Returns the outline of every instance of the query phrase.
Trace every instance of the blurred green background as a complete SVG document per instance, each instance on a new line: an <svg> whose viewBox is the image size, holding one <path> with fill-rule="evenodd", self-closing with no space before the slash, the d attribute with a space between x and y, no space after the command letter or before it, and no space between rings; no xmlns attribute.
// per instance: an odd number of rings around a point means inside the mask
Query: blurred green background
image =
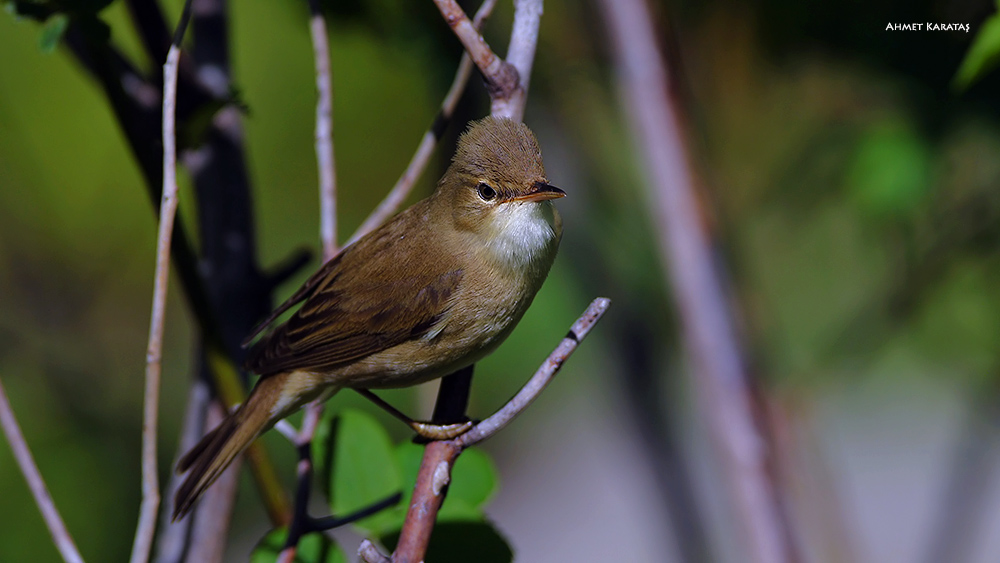
<svg viewBox="0 0 1000 563"><path fill-rule="evenodd" d="M782 436L785 478L801 551L815 561L931 561L931 553L960 554L956 560L996 561L1000 540L985 533L1000 523L994 448L1000 362L1000 121L1000 78L991 73L962 93L950 84L980 26L997 8L988 1L757 2L655 2L689 116L691 148L754 368ZM612 309L553 385L523 417L486 446L500 468L501 489L489 512L522 561L664 561L700 553L710 560L740 561L697 404L691 395L636 156L622 112L600 14L592 2L547 1L526 120L540 138L550 179L570 195L558 203L566 227L560 258L534 305L506 345L478 367L470 413L483 418L518 389L594 296L612 297ZM152 283L155 222L143 182L100 89L67 51L41 52L39 25L4 14L0 24L0 376L59 509L87 561L122 561L129 551L138 508L142 376ZM344 241L393 184L438 108L461 52L432 3L334 2L330 7L340 239ZM244 120L261 264L270 267L303 246L318 248L313 65L304 3L258 2L231 5L233 78L249 111ZM8 448L0 449L0 561L55 561L58 557ZM161 475L168 475L194 361L192 319L174 282L167 324L161 427ZM241 561L269 526L247 479L238 505L229 559ZM112 40L143 69L160 72L143 54L120 1L100 13L112 28ZM421 416L428 414L433 388L387 393L390 400ZM888 22L969 23L971 32L885 31ZM512 8L502 1L485 34L493 46L506 45ZM290 483L295 455L283 438L265 438ZM444 146L411 200L427 196L451 152ZM488 111L482 87L474 84L462 111L471 118ZM340 395L330 405L370 408L355 396ZM319 261L281 288L279 298L289 294ZM192 216L190 187L183 185L181 213ZM944 524L966 518L960 542ZM164 3L169 23L179 16L179 1ZM407 436L400 425L385 420L397 439Z"/></svg>

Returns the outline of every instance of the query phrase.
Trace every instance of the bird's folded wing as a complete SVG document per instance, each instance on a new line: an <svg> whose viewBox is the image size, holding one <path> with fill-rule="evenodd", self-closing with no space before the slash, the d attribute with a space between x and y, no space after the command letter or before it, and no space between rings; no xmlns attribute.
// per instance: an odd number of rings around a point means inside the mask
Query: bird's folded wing
<svg viewBox="0 0 1000 563"><path fill-rule="evenodd" d="M261 375L298 369L314 371L328 371L421 336L431 329L447 312L450 298L458 288L463 272L457 268L449 268L442 275L439 268L417 267L403 268L401 264L355 264L349 259L325 269L324 279L308 281L304 289L306 294L293 296L305 301L301 308L285 323L257 342L248 353L246 368Z"/></svg>

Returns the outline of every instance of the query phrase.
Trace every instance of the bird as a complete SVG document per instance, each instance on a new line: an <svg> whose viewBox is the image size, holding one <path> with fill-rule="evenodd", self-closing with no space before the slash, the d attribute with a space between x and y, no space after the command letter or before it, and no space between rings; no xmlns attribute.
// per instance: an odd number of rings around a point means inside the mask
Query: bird
<svg viewBox="0 0 1000 563"><path fill-rule="evenodd" d="M551 201L567 194L548 183L538 142L529 127L510 119L488 117L470 124L458 141L454 157L433 193L350 245L328 261L249 335L245 346L290 308L302 304L288 319L257 340L248 350L244 368L260 376L246 400L178 461L177 472L188 474L175 495L173 520L181 519L237 456L266 430L313 399L327 399L345 387L364 390L413 386L454 372L485 358L507 338L527 310L553 264L562 234L562 220Z"/></svg>

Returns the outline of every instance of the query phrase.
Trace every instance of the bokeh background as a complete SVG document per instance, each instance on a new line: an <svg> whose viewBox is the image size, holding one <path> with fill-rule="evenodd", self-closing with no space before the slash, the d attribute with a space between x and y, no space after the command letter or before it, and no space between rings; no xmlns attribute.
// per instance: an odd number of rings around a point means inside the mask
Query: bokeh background
<svg viewBox="0 0 1000 563"><path fill-rule="evenodd" d="M799 551L807 561L996 561L1000 556L1000 492L995 449L1000 408L1000 121L1000 79L991 74L962 93L951 82L977 30L997 8L989 1L836 1L654 2L688 119L690 147L768 423L778 438L779 473ZM594 296L610 296L612 309L535 406L485 447L500 469L501 489L487 511L523 561L741 561L735 523L689 378L634 145L625 122L601 15L593 2L547 1L526 119L541 140L550 180L570 195L558 203L566 228L560 257L533 307L509 341L477 369L470 412L485 417L523 383ZM154 260L155 221L142 179L98 86L64 49L42 53L38 24L3 14L0 28L0 376L55 500L87 561L123 561L129 551L138 508L142 378ZM330 2L340 237L344 241L395 181L435 113L458 61L459 48L432 3ZM246 106L245 127L261 264L275 265L302 246L318 249L317 176L313 150L314 78L305 4L271 1L231 5L233 76ZM57 561L54 548L8 448L0 446L0 561ZM193 321L174 283L168 316L161 426L161 475L169 473L195 356ZM228 558L240 562L268 528L266 517L245 477ZM114 41L143 68L159 72L144 56L120 1L102 11ZM434 385L386 395L410 413L428 414ZM502 1L485 34L494 46L506 45L512 8ZM970 32L886 31L887 23L969 23ZM474 83L459 111L467 120L487 113L486 94ZM446 143L411 199L427 196L451 153ZM295 453L282 438L265 439L290 483ZM345 392L330 404L371 408ZM163 2L170 23L179 16L179 1ZM184 184L182 214L192 214L190 187ZM286 297L318 261L279 291ZM398 440L407 437L401 426L386 421Z"/></svg>

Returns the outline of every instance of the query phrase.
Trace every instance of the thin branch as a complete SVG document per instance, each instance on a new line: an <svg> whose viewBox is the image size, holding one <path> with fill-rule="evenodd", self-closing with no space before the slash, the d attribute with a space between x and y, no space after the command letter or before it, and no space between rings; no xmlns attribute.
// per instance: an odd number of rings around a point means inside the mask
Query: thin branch
<svg viewBox="0 0 1000 563"><path fill-rule="evenodd" d="M315 144L320 181L321 219L321 236L324 252L324 262L333 258L338 252L336 237L336 188L335 165L332 134L332 95L331 68L326 22L320 10L318 0L309 0L310 18L310 28L314 54L317 91L318 96L316 111Z"/></svg>
<svg viewBox="0 0 1000 563"><path fill-rule="evenodd" d="M359 548L358 554L364 563L389 563L392 561L380 552L370 540L364 539Z"/></svg>
<svg viewBox="0 0 1000 563"><path fill-rule="evenodd" d="M443 501L454 463L464 449L494 435L532 403L551 381L564 363L590 331L611 304L608 298L596 298L573 325L567 335L543 363L526 385L503 407L493 415L476 425L466 433L452 440L432 442L426 447L409 508L392 561L396 563L416 563L423 560L439 510Z"/></svg>
<svg viewBox="0 0 1000 563"><path fill-rule="evenodd" d="M177 70L180 54L180 44L191 13L191 1L187 0L164 66L163 122L163 185L160 212L156 266L145 376L142 464L142 498L136 534L130 559L131 563L145 563L149 558L156 527L156 518L160 500L157 461L157 444L158 407L161 369L162 349L170 259L170 246L177 206L175 114L177 89Z"/></svg>
<svg viewBox="0 0 1000 563"><path fill-rule="evenodd" d="M451 120L458 102L465 90L472 73L473 63L467 52L463 52L456 74L431 127L425 133L416 151L405 170L389 193L370 214L351 237L347 244L351 244L382 224L396 212L410 193L426 167L434 150ZM485 0L474 17L472 25L479 31L494 9L498 0Z"/></svg>
<svg viewBox="0 0 1000 563"><path fill-rule="evenodd" d="M655 225L661 229L660 244L694 366L695 383L724 471L743 534L747 560L765 563L788 561L790 556L775 494L766 474L766 443L753 418L743 359L732 317L705 230L701 224L693 174L688 164L678 112L670 100L668 67L658 48L652 17L644 0L605 0L601 1L620 75L619 81L652 196Z"/></svg>
<svg viewBox="0 0 1000 563"><path fill-rule="evenodd" d="M191 383L178 449L178 456L193 447L204 434L209 407L211 403L211 393L207 381L201 378L194 378ZM161 526L156 543L156 553L153 560L158 563L172 563L181 561L187 547L192 522L193 518L187 518L172 523L170 516L174 509L168 501L164 507L164 516L161 520ZM183 479L179 474L173 473L168 483L165 496L171 500Z"/></svg>
<svg viewBox="0 0 1000 563"><path fill-rule="evenodd" d="M543 12L543 0L515 0L515 10L510 43L508 49L506 63L517 71L518 81L515 87L505 92L501 95L493 96L491 110L492 115L508 117L516 121L523 119L531 73L537 45L541 16Z"/></svg>
<svg viewBox="0 0 1000 563"><path fill-rule="evenodd" d="M518 86L518 75L516 69L494 53L475 26L455 0L434 0L442 15L464 47L466 51L483 74L491 98L503 97Z"/></svg>
<svg viewBox="0 0 1000 563"><path fill-rule="evenodd" d="M3 387L0 382L0 423L15 458L27 482L55 544L66 563L83 563L83 559L65 525L46 486L24 438Z"/></svg>
<svg viewBox="0 0 1000 563"><path fill-rule="evenodd" d="M324 262L333 259L338 253L336 221L336 191L335 168L332 134L332 92L331 69L326 23L317 0L309 0L310 26L314 55L317 90L318 95L316 112L315 143L320 178L321 224L321 236ZM308 526L310 519L307 512L313 474L313 462L310 454L312 441L323 412L323 404L319 399L307 404L301 429L291 437L298 449L300 458L297 467L297 489L286 546L279 555L278 561L290 563L294 561L299 541ZM284 433L290 428L290 423Z"/></svg>
<svg viewBox="0 0 1000 563"><path fill-rule="evenodd" d="M455 440L464 448L471 446L492 436L508 424L531 404L549 384L564 363L610 306L610 298L598 298L593 301L585 312L573 325L568 333L531 378L510 401L494 414L476 425Z"/></svg>

